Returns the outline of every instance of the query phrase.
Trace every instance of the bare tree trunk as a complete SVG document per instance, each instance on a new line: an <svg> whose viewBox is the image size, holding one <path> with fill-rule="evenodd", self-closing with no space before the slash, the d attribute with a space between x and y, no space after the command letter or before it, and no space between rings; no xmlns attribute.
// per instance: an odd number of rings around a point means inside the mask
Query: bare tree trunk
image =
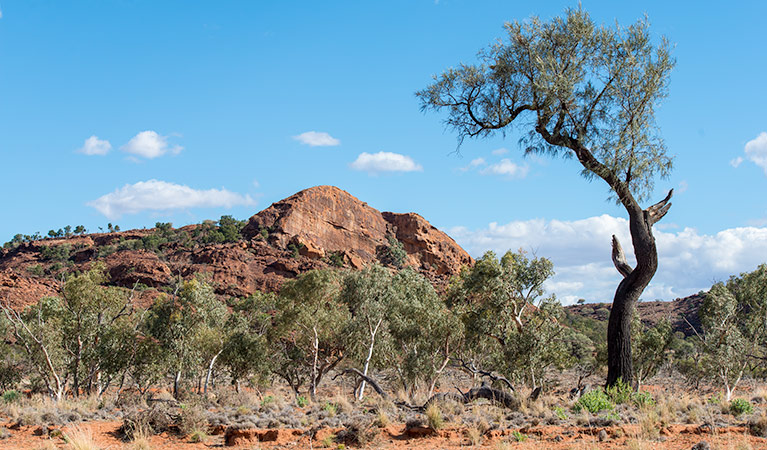
<svg viewBox="0 0 767 450"><path fill-rule="evenodd" d="M208 368L204 384L204 389L203 393L207 395L208 386L211 379L213 368L216 361L219 356L223 351L223 347L211 360L208 366Z"/></svg>
<svg viewBox="0 0 767 450"><path fill-rule="evenodd" d="M318 362L319 344L318 335L316 327L313 327L314 336L313 343L313 353L312 376L310 394L313 401L317 400L316 399L316 393L318 373L317 370Z"/></svg>
<svg viewBox="0 0 767 450"><path fill-rule="evenodd" d="M363 371L363 375L368 376L369 363L372 357L374 346L375 341L375 337L380 326L382 322L383 318L380 318L374 328L368 318L368 323L370 334L370 342L368 354L364 364ZM363 378L360 385L359 389L357 393L357 400L362 400L364 396L364 392L366 384L366 380Z"/></svg>
<svg viewBox="0 0 767 450"><path fill-rule="evenodd" d="M629 214L629 227L637 265L632 269L627 262L619 241L613 235L612 246L612 258L617 270L624 277L616 290L608 322L608 368L607 385L612 386L620 380L633 385L633 369L631 345L631 319L636 302L655 274L658 264L657 250L652 232L652 226L665 215L671 205L669 202L673 189L664 200L642 211L631 195L626 193L621 199Z"/></svg>
<svg viewBox="0 0 767 450"><path fill-rule="evenodd" d="M174 398L177 399L179 398L179 387L181 375L181 371L179 369L174 376L173 393Z"/></svg>

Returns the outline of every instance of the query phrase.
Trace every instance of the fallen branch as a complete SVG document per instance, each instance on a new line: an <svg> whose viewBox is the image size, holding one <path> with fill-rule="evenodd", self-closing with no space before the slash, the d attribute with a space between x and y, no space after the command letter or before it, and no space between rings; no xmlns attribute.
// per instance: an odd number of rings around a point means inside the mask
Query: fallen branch
<svg viewBox="0 0 767 450"><path fill-rule="evenodd" d="M484 385L480 387L473 388L466 392L461 392L457 387L458 393L439 393L432 396L421 406L413 405L400 401L393 402L396 406L413 411L424 412L429 406L435 402L444 401L451 401L463 404L468 404L479 399L486 399L498 405L511 409L518 409L520 405L518 398L512 393L510 393ZM363 374L358 369L348 368L335 375L333 379L346 374L352 374L364 380L385 400L391 400L391 398L386 392L382 390L379 384L372 378Z"/></svg>

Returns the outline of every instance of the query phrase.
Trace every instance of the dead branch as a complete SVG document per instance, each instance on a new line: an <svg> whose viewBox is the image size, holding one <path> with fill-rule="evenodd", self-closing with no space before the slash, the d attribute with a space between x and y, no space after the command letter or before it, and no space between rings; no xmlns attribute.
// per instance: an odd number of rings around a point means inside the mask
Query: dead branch
<svg viewBox="0 0 767 450"><path fill-rule="evenodd" d="M616 268L619 272L624 278L628 276L633 270L633 269L628 263L624 252L620 243L618 239L615 235L612 235L612 259L614 264Z"/></svg>
<svg viewBox="0 0 767 450"><path fill-rule="evenodd" d="M669 201L673 194L673 189L671 189L665 198L656 204L649 207L644 211L647 217L650 225L653 225L663 218L671 207L671 203Z"/></svg>
<svg viewBox="0 0 767 450"><path fill-rule="evenodd" d="M457 387L458 393L439 393L432 396L421 406L416 406L400 401L394 402L395 406L413 411L424 412L429 406L435 402L444 401L452 401L463 404L468 404L479 399L486 399L498 405L511 409L518 409L521 403L513 393L509 393L483 385L484 386L473 388L466 392L461 392ZM363 374L357 369L349 368L340 372L333 377L334 379L345 374L352 374L366 381L379 395L386 400L391 399L374 379Z"/></svg>

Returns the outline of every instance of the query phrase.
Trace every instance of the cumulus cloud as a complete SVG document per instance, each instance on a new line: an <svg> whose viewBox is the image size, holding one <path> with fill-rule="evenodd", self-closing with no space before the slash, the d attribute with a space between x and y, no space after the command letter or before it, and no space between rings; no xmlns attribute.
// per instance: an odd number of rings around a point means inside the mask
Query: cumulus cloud
<svg viewBox="0 0 767 450"><path fill-rule="evenodd" d="M292 137L293 139L298 141L303 144L313 147L320 146L337 146L341 144L340 140L333 137L329 134L325 132L309 131Z"/></svg>
<svg viewBox="0 0 767 450"><path fill-rule="evenodd" d="M117 219L127 214L134 214L144 211L165 211L204 207L221 207L230 208L234 206L255 204L254 200L248 195L243 195L223 189L196 190L187 186L152 179L127 185L86 204L93 207L109 219Z"/></svg>
<svg viewBox="0 0 767 450"><path fill-rule="evenodd" d="M422 166L416 163L411 157L396 153L382 151L377 153L372 154L364 152L359 155L355 161L350 164L351 169L361 171L365 171L369 173L390 172L404 172L423 171Z"/></svg>
<svg viewBox="0 0 767 450"><path fill-rule="evenodd" d="M547 288L567 305L582 297L590 301L610 302L621 278L611 262L611 235L615 234L621 241L630 263L634 265L627 220L605 215L574 221L567 221L535 219L504 224L491 223L486 228L475 230L459 227L449 230L452 237L476 258L489 249L499 254L509 250L523 249L553 260L556 274L547 284ZM747 227L727 229L712 235L702 234L690 227L677 231L664 231L656 228L655 233L659 257L659 270L641 298L649 300L660 299L668 300L692 294L709 288L714 282L727 280L731 275L753 270L767 258L767 227Z"/></svg>
<svg viewBox="0 0 767 450"><path fill-rule="evenodd" d="M86 155L105 155L113 148L110 142L106 140L100 140L97 136L93 135L86 139L83 146L76 151Z"/></svg>
<svg viewBox="0 0 767 450"><path fill-rule="evenodd" d="M731 160L730 163L731 166L736 168L740 166L740 165L744 160L743 158L739 156Z"/></svg>
<svg viewBox="0 0 767 450"><path fill-rule="evenodd" d="M504 176L508 178L524 178L527 174L530 168L526 165L519 165L513 162L509 158L504 158L499 162L491 165L479 171L480 174L485 175L495 175Z"/></svg>
<svg viewBox="0 0 767 450"><path fill-rule="evenodd" d="M754 139L746 143L745 150L746 158L754 163L763 169L767 176L767 132L762 132Z"/></svg>
<svg viewBox="0 0 767 450"><path fill-rule="evenodd" d="M483 166L487 164L485 159L481 157L480 158L476 158L471 161L468 165L459 169L462 172L464 172L480 166Z"/></svg>
<svg viewBox="0 0 767 450"><path fill-rule="evenodd" d="M121 150L127 153L149 159L153 159L161 156L167 153L177 154L183 150L182 146L169 144L168 140L168 136L163 136L154 131L149 130L140 132L135 136L126 144L121 147Z"/></svg>

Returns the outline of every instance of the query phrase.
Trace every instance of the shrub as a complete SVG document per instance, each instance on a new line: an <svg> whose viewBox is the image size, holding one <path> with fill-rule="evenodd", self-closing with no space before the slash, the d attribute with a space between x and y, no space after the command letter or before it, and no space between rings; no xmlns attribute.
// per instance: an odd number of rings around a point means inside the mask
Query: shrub
<svg viewBox="0 0 767 450"><path fill-rule="evenodd" d="M425 412L427 419L429 427L434 430L438 430L442 428L444 424L444 420L441 411L439 407L436 403L431 403L428 407Z"/></svg>
<svg viewBox="0 0 767 450"><path fill-rule="evenodd" d="M633 394L632 398L634 405L640 408L653 405L656 403L653 397L650 393L645 391L646 392L637 392Z"/></svg>
<svg viewBox="0 0 767 450"><path fill-rule="evenodd" d="M619 378L615 384L615 385L606 388L606 393L609 399L615 404L623 404L629 402L632 398L633 394L633 390L629 384L624 382Z"/></svg>
<svg viewBox="0 0 767 450"><path fill-rule="evenodd" d="M612 409L615 407L604 391L600 389L597 389L586 392L583 396L582 395L572 408L577 412L579 412L584 409L593 414L599 413L599 411Z"/></svg>
<svg viewBox="0 0 767 450"><path fill-rule="evenodd" d="M515 429L512 433L512 438L517 442L524 442L527 438L527 436L519 431Z"/></svg>
<svg viewBox="0 0 767 450"><path fill-rule="evenodd" d="M561 420L566 420L569 418L565 409L561 407L555 407L554 410L555 415Z"/></svg>
<svg viewBox="0 0 767 450"><path fill-rule="evenodd" d="M296 400L297 405L302 408L307 406L308 404L308 399L304 396L298 396Z"/></svg>
<svg viewBox="0 0 767 450"><path fill-rule="evenodd" d="M2 397L4 402L7 403L11 403L17 401L20 397L20 395L18 391L14 390L8 390L3 393Z"/></svg>
<svg viewBox="0 0 767 450"><path fill-rule="evenodd" d="M188 435L193 442L201 442L204 438L209 425L205 412L201 405L195 404L186 404L181 405L180 420L180 430L183 435Z"/></svg>
<svg viewBox="0 0 767 450"><path fill-rule="evenodd" d="M737 398L732 400L729 406L729 410L732 415L737 416L743 414L748 414L752 413L754 409L752 404L748 400Z"/></svg>

